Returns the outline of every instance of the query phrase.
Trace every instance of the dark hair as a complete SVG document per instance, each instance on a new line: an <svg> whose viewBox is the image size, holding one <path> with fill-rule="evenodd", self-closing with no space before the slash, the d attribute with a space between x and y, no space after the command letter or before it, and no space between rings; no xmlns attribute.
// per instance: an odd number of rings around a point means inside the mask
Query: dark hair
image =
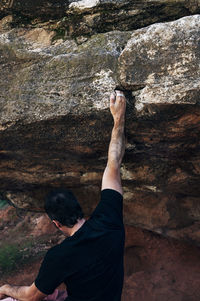
<svg viewBox="0 0 200 301"><path fill-rule="evenodd" d="M71 228L77 223L78 219L80 219L84 216L81 208L78 202L72 192L69 190L61 188L58 188L51 190L47 195L45 199L45 207L44 205L45 210L48 215L52 220L56 220L61 223L61 224Z"/></svg>

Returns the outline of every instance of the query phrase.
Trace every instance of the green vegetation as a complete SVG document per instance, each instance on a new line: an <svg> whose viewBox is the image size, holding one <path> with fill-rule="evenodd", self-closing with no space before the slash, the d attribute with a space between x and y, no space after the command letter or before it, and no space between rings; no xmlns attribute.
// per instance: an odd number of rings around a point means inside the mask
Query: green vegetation
<svg viewBox="0 0 200 301"><path fill-rule="evenodd" d="M4 245L0 246L0 274L10 272L19 266L23 263L24 263L30 258L31 254L31 252L32 242L28 241L22 245L21 244L17 244L5 243Z"/></svg>
<svg viewBox="0 0 200 301"><path fill-rule="evenodd" d="M8 204L6 200L2 199L0 199L0 209L1 209L7 205Z"/></svg>
<svg viewBox="0 0 200 301"><path fill-rule="evenodd" d="M66 29L64 28L58 28L54 30L56 33L54 37L53 35L52 42L59 39L63 39L64 41Z"/></svg>
<svg viewBox="0 0 200 301"><path fill-rule="evenodd" d="M8 272L12 270L12 269L16 267L17 263L23 259L23 254L17 245L5 245L0 248L0 271L3 272Z"/></svg>
<svg viewBox="0 0 200 301"><path fill-rule="evenodd" d="M20 238L16 235L17 242L13 243L10 239L5 242L0 241L0 277L17 271L27 264L35 261L43 257L47 250L47 246L50 247L53 245L49 242L49 237L38 237L37 239L30 237L25 240Z"/></svg>

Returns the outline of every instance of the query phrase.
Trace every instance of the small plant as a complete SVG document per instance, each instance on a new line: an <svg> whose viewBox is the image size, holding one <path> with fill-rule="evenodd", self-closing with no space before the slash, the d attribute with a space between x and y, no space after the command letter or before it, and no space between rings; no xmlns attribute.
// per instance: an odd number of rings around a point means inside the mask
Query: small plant
<svg viewBox="0 0 200 301"><path fill-rule="evenodd" d="M43 257L49 247L50 247L49 242L45 241L41 238L36 239L38 240L34 240L33 238L29 238L25 240L19 240L18 243L13 243L9 241L5 242L1 241L0 244L0 277L11 272L15 272L24 265L37 259Z"/></svg>
<svg viewBox="0 0 200 301"><path fill-rule="evenodd" d="M0 247L0 271L3 272L8 272L15 268L19 261L21 261L23 257L23 251L22 253L17 245L11 245L7 244Z"/></svg>
<svg viewBox="0 0 200 301"><path fill-rule="evenodd" d="M52 43L53 42L56 40L60 39L64 39L65 38L65 34L66 30L65 28L59 28L55 29L55 31L56 33L52 39Z"/></svg>
<svg viewBox="0 0 200 301"><path fill-rule="evenodd" d="M8 204L6 200L0 199L0 209L1 209L7 205Z"/></svg>

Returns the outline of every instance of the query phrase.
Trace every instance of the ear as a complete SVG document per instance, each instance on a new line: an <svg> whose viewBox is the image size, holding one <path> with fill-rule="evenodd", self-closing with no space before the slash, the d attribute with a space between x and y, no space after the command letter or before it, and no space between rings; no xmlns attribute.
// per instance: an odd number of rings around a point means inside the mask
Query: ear
<svg viewBox="0 0 200 301"><path fill-rule="evenodd" d="M52 220L52 221L56 226L56 227L60 229L61 227L62 229L62 224L56 220Z"/></svg>

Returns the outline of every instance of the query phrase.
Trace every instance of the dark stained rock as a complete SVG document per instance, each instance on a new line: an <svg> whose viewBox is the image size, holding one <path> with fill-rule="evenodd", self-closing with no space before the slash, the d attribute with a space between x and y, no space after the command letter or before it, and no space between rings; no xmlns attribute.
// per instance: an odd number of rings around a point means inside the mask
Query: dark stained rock
<svg viewBox="0 0 200 301"><path fill-rule="evenodd" d="M1 15L4 15L12 13L15 14L20 14L20 15L25 17L26 16L33 17L31 16L37 17L39 16L48 17L48 19L52 16L53 18L60 17L64 16L65 12L69 5L69 1L67 0L42 0L44 1L36 0L1 0L0 3L0 9Z"/></svg>
<svg viewBox="0 0 200 301"><path fill-rule="evenodd" d="M35 24L46 22L45 26L51 29L56 29L58 36L70 36L91 35L95 33L100 33L115 30L131 30L149 25L150 24L163 21L174 20L181 17L200 12L200 6L198 1L178 0L180 1L172 0L145 0L141 1L119 0L84 0L78 1L68 0L45 0L41 1L37 0L0 0L0 17L3 17L9 14L13 15L13 26L23 25L35 27Z"/></svg>

